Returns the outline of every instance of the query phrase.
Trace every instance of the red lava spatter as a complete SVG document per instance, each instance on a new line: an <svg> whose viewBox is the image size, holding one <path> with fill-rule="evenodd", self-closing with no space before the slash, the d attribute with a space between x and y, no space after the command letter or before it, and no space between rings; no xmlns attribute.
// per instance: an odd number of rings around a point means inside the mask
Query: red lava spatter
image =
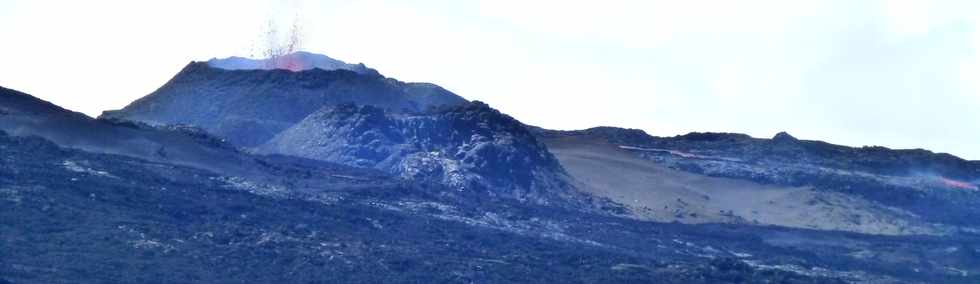
<svg viewBox="0 0 980 284"><path fill-rule="evenodd" d="M277 69L284 69L289 70L295 72L302 71L305 67L302 61L292 56L286 56L280 61L278 63Z"/></svg>

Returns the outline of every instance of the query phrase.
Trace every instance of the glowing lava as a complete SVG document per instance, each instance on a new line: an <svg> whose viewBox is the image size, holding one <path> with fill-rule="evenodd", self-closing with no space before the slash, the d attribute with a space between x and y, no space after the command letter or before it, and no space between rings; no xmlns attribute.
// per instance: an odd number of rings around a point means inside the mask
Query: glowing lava
<svg viewBox="0 0 980 284"><path fill-rule="evenodd" d="M280 57L277 63L276 69L284 69L296 72L304 70L306 67L304 63L296 56L291 54L286 56Z"/></svg>
<svg viewBox="0 0 980 284"><path fill-rule="evenodd" d="M939 177L939 178L943 185L944 185L951 188L969 190L980 190L977 185L961 181L954 180L942 177Z"/></svg>

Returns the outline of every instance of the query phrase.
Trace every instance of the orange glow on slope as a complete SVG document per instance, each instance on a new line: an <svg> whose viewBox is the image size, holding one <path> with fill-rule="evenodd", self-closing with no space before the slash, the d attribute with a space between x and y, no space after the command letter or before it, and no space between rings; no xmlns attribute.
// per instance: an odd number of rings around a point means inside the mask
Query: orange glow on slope
<svg viewBox="0 0 980 284"><path fill-rule="evenodd" d="M940 181L946 186L952 188L968 190L978 190L978 186L965 182L950 179L942 177L939 177Z"/></svg>
<svg viewBox="0 0 980 284"><path fill-rule="evenodd" d="M303 70L304 64L294 56L283 56L276 66L277 69L284 69L296 72Z"/></svg>

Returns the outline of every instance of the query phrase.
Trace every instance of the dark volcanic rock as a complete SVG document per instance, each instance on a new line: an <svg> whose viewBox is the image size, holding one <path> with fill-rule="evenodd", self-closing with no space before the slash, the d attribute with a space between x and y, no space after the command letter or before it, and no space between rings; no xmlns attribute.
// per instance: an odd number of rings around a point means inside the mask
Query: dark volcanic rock
<svg viewBox="0 0 980 284"><path fill-rule="evenodd" d="M13 137L0 132L0 280L13 283L152 282L163 279L180 283L249 282L319 283L324 282L426 282L523 283L531 282L658 283L817 283L909 281L975 283L977 239L920 237L888 238L828 232L737 226L698 226L641 222L545 207L530 207L504 200L482 209L412 192L397 184L378 183L352 188L326 182L318 189L332 198L292 198L255 191L210 172L113 155L95 154L60 147L38 137ZM314 174L372 178L355 172L316 169ZM888 253L858 254L867 251Z"/></svg>
<svg viewBox="0 0 980 284"><path fill-rule="evenodd" d="M274 138L265 146L260 147L260 152L290 155L341 163L354 166L377 168L411 180L437 182L459 190L486 190L493 195L544 202L558 194L567 194L563 170L556 160L520 122L480 102L475 102L466 105L437 109L422 113L389 113L377 107L348 105L323 108Z"/></svg>
<svg viewBox="0 0 980 284"><path fill-rule="evenodd" d="M742 225L692 225L646 222L615 217L578 207L530 204L525 200L550 202L562 194L561 167L525 125L479 102L423 111L394 111L372 106L341 105L319 109L276 137L269 149L371 167L408 177L401 180L379 171L283 155L257 156L243 151L198 127L170 123L163 127L122 120L94 120L20 93L0 88L0 127L0 150L0 283L150 282L205 283L223 282L296 283L348 282L587 283L762 283L915 282L978 283L980 243L974 231L940 236L882 236ZM693 135L673 146L696 144L720 151L733 141L741 147L754 142L734 135ZM604 128L592 132L638 143L651 138L639 131ZM510 198L468 199L442 193L459 190L481 191ZM736 162L696 154L713 162ZM942 207L953 212L960 207Z"/></svg>

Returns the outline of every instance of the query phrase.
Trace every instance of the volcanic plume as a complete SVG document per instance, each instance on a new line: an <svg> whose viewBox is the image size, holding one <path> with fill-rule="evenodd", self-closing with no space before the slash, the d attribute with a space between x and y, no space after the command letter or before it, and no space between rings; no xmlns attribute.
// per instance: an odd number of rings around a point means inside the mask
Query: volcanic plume
<svg viewBox="0 0 980 284"><path fill-rule="evenodd" d="M292 71L300 71L304 69L302 62L298 62L297 58L293 56L286 56L300 50L302 41L302 31L300 27L298 19L293 22L286 38L280 38L277 26L270 20L265 35L265 45L262 51L264 57L268 59L266 69L284 69Z"/></svg>

